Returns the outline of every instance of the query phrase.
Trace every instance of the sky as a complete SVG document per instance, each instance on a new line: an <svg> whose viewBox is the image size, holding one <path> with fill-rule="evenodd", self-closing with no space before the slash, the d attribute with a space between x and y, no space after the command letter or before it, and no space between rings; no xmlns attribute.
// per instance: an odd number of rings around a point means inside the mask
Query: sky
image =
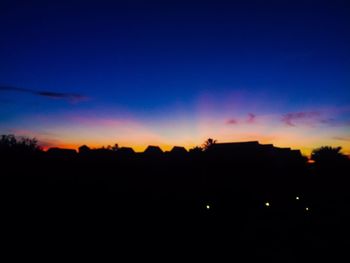
<svg viewBox="0 0 350 263"><path fill-rule="evenodd" d="M272 143L277 146L299 149L307 155L315 148L322 146L342 146L345 153L350 155L350 1L312 1L283 0L273 1L204 1L154 1L150 0L110 1L64 1L0 0L0 134L36 137L44 147L60 147L75 148L84 144L94 147L116 143L141 151L148 145L159 145L166 151L176 144L190 148L202 144L209 136L220 142L257 140L262 143Z"/></svg>

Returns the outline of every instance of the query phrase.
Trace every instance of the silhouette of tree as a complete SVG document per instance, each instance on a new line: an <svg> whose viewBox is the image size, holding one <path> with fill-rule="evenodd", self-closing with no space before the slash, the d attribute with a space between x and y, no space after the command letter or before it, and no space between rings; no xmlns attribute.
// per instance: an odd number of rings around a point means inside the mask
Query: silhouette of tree
<svg viewBox="0 0 350 263"><path fill-rule="evenodd" d="M112 151L117 151L119 148L119 146L116 142L113 146L109 145L106 147L107 150Z"/></svg>
<svg viewBox="0 0 350 263"><path fill-rule="evenodd" d="M208 150L212 145L216 144L217 140L210 138L209 138L204 142L203 147L204 151Z"/></svg>
<svg viewBox="0 0 350 263"><path fill-rule="evenodd" d="M324 146L313 150L311 155L311 159L315 161L315 163L320 164L329 164L333 163L342 162L346 160L347 158L348 157L341 152L342 147L335 147L335 148L328 146Z"/></svg>
<svg viewBox="0 0 350 263"><path fill-rule="evenodd" d="M203 148L198 146L196 146L192 148L188 151L191 153L201 153L203 150Z"/></svg>
<svg viewBox="0 0 350 263"><path fill-rule="evenodd" d="M331 173L334 176L338 177L343 174L344 174L344 170L348 170L349 166L349 159L346 155L341 152L342 147L336 147L324 146L313 150L311 155L311 159L315 161L316 168L319 174L327 175Z"/></svg>
<svg viewBox="0 0 350 263"><path fill-rule="evenodd" d="M0 142L0 151L6 151L27 152L33 152L40 151L43 149L38 145L38 141L34 138L22 137L16 138L16 136L11 134L7 135L1 135Z"/></svg>
<svg viewBox="0 0 350 263"><path fill-rule="evenodd" d="M115 146L112 146L111 150L114 151L115 151L119 150L119 146L116 142L114 145Z"/></svg>

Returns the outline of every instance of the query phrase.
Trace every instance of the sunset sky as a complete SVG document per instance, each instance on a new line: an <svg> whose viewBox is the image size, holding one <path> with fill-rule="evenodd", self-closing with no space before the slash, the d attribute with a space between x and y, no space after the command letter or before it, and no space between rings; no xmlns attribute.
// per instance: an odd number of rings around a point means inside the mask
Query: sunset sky
<svg viewBox="0 0 350 263"><path fill-rule="evenodd" d="M270 1L190 1L141 1L136 0L124 1L33 1L1 0L0 6L0 133L36 137L45 148L54 146L74 148L84 144L94 147L116 143L141 151L148 145L160 145L165 151L175 145L182 145L188 148L202 144L209 136L219 142L256 140L278 146L300 149L307 155L314 148L326 145L343 147L345 153L350 154L350 1L290 1L286 0Z"/></svg>

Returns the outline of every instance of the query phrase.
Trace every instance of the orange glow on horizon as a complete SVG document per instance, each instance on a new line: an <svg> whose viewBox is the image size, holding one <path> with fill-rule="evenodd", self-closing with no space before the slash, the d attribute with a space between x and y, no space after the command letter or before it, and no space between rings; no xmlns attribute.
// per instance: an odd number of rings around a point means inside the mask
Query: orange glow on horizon
<svg viewBox="0 0 350 263"><path fill-rule="evenodd" d="M156 143L142 144L124 143L119 145L119 147L130 147L136 152L143 152L150 145L159 146L164 152L169 151L175 146L182 146L188 151L193 148L198 146L201 147L203 143L194 144L196 143L180 144L168 144ZM310 147L292 147L292 144L288 145L289 144L275 144L272 142L260 141L257 139L255 140L238 140L234 141L226 140L224 141L218 140L218 143L231 142L240 142L253 141L257 141L261 144L272 144L276 147L286 148L290 148L293 150L300 150L302 154L308 158L308 163L311 164L315 162L310 159L312 150L320 146ZM42 147L45 152L50 148L59 147L57 148L73 149L78 150L79 146L86 145L92 149L95 149L105 147L109 145L114 145L114 143L109 144L93 143L56 143L58 144L43 145ZM350 156L348 154L347 156L350 158Z"/></svg>
<svg viewBox="0 0 350 263"><path fill-rule="evenodd" d="M119 145L119 147L130 147L136 152L144 152L147 147L151 145L155 146L159 146L164 152L169 151L175 146L180 146L184 147L187 151L195 147L200 147L203 145L201 144L197 144L191 143L186 145L182 144L176 144L172 145L168 144L159 144L155 143L145 144L131 144L133 143L128 144L122 143L124 144ZM69 144L63 143L58 143L57 145L43 146L43 148L46 152L49 148L59 147L57 148L73 149L78 150L79 146L86 145L92 149L103 148L101 147L106 147L109 145L113 145L113 142L112 144L86 143L73 143ZM272 143L275 147L283 147L281 148L287 147L292 149L293 150L300 150L302 154L308 157L310 156L311 152L309 149L300 149L291 147L284 145L276 145ZM218 143L237 142L257 141L261 144L269 144L269 143L258 141L260 140L239 140L235 141L218 141ZM313 160L309 160L309 162L311 161Z"/></svg>
<svg viewBox="0 0 350 263"><path fill-rule="evenodd" d="M196 146L192 145L188 146L178 145L173 145L159 144L139 145L135 145L129 144L131 145L126 145L122 144L124 145L119 145L119 147L130 147L136 152L144 152L147 147L151 145L154 146L159 146L164 152L169 151L175 146L181 146L185 148L186 150L190 150L192 148ZM107 144L62 144L58 144L56 145L44 146L42 147L44 151L46 151L51 148L58 148L71 149L78 150L79 147L83 145L87 145L88 147L92 149L96 149L109 146Z"/></svg>
<svg viewBox="0 0 350 263"><path fill-rule="evenodd" d="M313 149L323 146L342 147L345 154L350 154L350 140L347 140L349 131L339 128L322 129L318 126L302 124L293 127L284 124L280 119L280 114L254 114L254 118L246 114L227 114L221 115L211 111L206 102L205 105L199 106L199 110L189 117L188 113L183 112L157 116L151 119L131 117L119 118L108 115L102 118L94 116L84 112L53 117L54 121L41 124L39 119L34 123L39 123L35 128L30 129L30 126L11 130L14 134L37 138L45 150L51 147L77 149L84 144L92 148L100 148L117 143L120 147L131 147L137 152L142 152L150 145L157 145L164 151L169 151L175 146L183 146L188 150L194 147L202 145L207 138L214 138L218 143L227 142L234 142L257 141L261 144L272 144L276 147L286 147L301 151L303 155L309 157ZM236 121L227 122L230 118Z"/></svg>

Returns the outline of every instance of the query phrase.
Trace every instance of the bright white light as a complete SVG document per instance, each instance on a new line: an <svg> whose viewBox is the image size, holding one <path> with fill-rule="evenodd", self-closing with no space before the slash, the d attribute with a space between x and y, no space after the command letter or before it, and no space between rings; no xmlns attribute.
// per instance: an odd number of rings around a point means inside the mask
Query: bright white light
<svg viewBox="0 0 350 263"><path fill-rule="evenodd" d="M210 205L206 205L206 209L209 210L210 209Z"/></svg>
<svg viewBox="0 0 350 263"><path fill-rule="evenodd" d="M307 211L309 211L309 208L307 207L304 209Z"/></svg>
<svg viewBox="0 0 350 263"><path fill-rule="evenodd" d="M266 207L269 207L270 205L269 201L268 203L267 201L265 204Z"/></svg>
<svg viewBox="0 0 350 263"><path fill-rule="evenodd" d="M296 196L296 200L299 200L299 198L300 197Z"/></svg>

